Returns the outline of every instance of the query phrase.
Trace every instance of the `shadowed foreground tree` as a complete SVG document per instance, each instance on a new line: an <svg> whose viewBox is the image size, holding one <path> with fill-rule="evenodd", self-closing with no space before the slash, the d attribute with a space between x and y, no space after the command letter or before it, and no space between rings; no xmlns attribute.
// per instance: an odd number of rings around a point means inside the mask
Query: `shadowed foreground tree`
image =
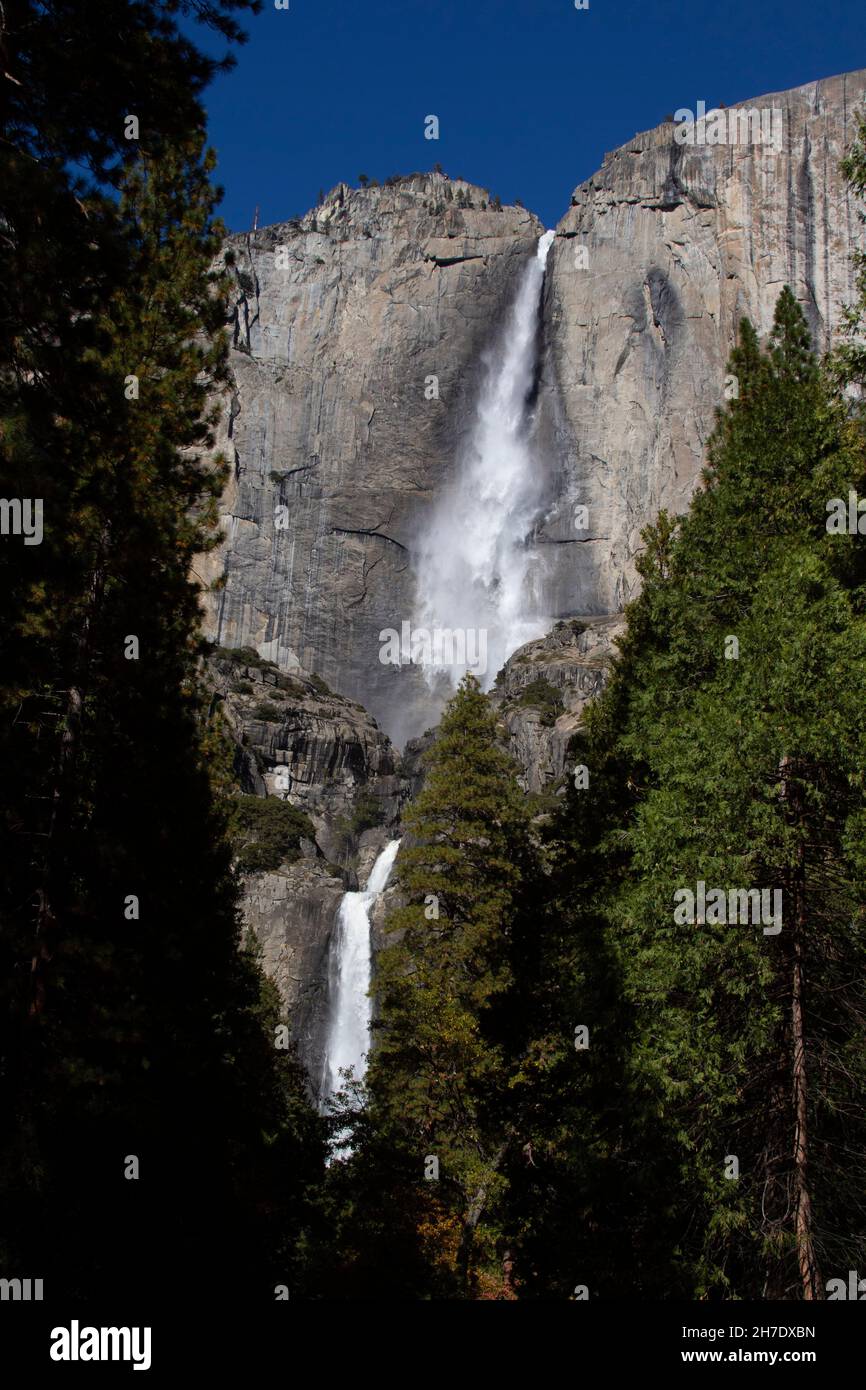
<svg viewBox="0 0 866 1390"><path fill-rule="evenodd" d="M212 764L213 731L198 680L200 613L193 557L210 546L224 465L209 457L214 421L205 401L225 381L223 282L212 266L222 240L196 96L213 66L173 29L174 6L108 4L103 9L117 27L97 37L56 108L51 105L83 6L7 6L7 59L25 89L8 118L3 158L29 173L4 198L3 230L15 269L3 305L0 422L4 495L42 499L45 533L39 546L4 536L0 565L4 596L0 741L5 768L0 826L3 873L0 927L0 1103L8 1121L0 1151L0 1258L4 1274L42 1277L50 1299L89 1301L115 1294L191 1299L222 1286L268 1299L279 1281L298 1291L309 1188L321 1174L322 1142L295 1064L275 1049L276 1006L252 952L241 948L237 892L227 840L227 802L217 794ZM143 138L122 161L123 109L140 96ZM231 37L230 4L198 7ZM70 159L90 174L68 173Z"/></svg>

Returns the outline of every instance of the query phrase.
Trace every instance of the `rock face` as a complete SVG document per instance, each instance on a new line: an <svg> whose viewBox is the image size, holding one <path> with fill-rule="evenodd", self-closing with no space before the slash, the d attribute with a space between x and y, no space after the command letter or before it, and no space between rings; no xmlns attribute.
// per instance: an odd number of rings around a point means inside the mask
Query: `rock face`
<svg viewBox="0 0 866 1390"><path fill-rule="evenodd" d="M598 618L571 619L557 623L552 632L544 638L524 645L505 663L490 697L505 732L507 747L522 770L521 783L527 793L543 793L566 774L568 745L579 724L585 705L603 689L615 651L614 640L625 629L621 615Z"/></svg>
<svg viewBox="0 0 866 1390"><path fill-rule="evenodd" d="M522 208L493 209L484 190L434 174L364 191L340 186L306 218L232 239L238 287L232 325L234 390L222 443L235 467L222 506L225 545L204 560L208 576L225 575L225 588L212 598L206 633L224 647L250 646L286 671L305 666L373 711L388 729L395 727L410 698L424 699L426 689L417 672L380 663L380 631L411 621L415 596L411 549L427 509L443 484L468 426L490 335L509 307L520 265L534 250L543 227Z"/></svg>
<svg viewBox="0 0 866 1390"><path fill-rule="evenodd" d="M224 646L251 646L285 671L304 666L364 705L400 740L436 722L437 711L417 670L382 664L379 633L412 618L415 594L414 557L431 505L451 476L468 434L488 348L515 294L521 267L534 250L542 226L523 208L494 209L484 191L436 174L390 181L390 186L355 191L342 184L303 219L231 238L238 286L232 321L234 388L223 441L235 468L222 505L226 542L203 562L211 577L225 575L225 587L211 599L207 633ZM742 104L725 114L727 144L679 144L671 121L638 136L608 156L599 172L577 188L550 253L545 290L537 437L555 479L554 500L532 539L545 555L545 607L551 618L618 613L635 590L640 530L663 507L683 511L701 471L705 443L726 388L725 363L743 313L766 334L781 285L791 283L823 348L853 292L850 254L860 235L857 210L837 166L854 132L853 109L866 88L866 72L856 72ZM728 118L751 108L766 112L769 143L754 143L754 127L730 127ZM695 129L696 140L717 138L718 124L710 119Z"/></svg>
<svg viewBox="0 0 866 1390"><path fill-rule="evenodd" d="M253 648L249 662L214 661L214 688L237 738L237 779L250 794L286 795L316 827L297 861L248 877L245 910L283 995L311 1077L321 1072L329 944L342 891L361 883L423 777L421 755L431 736L411 740L401 764L383 731L418 734L438 716L418 669L382 663L380 633L414 617L417 540L469 437L488 349L507 313L542 228L525 209L493 207L484 191L434 173L359 192L342 184L306 218L231 238L237 287L231 322L233 386L219 443L235 466L222 505L225 542L200 562L199 573L225 582L209 599L206 634L225 648ZM821 349L827 347L854 290L850 254L862 241L858 209L838 171L866 85L865 70L744 103L693 128L695 143L680 143L671 120L608 154L599 173L577 187L548 259L534 401L538 450L553 484L553 500L529 541L543 556L544 605L553 631L510 656L490 696L529 793L554 795L567 771L567 747L586 703L603 685L623 607L636 590L640 531L662 507L683 512L700 475L716 409L736 386L724 372L743 314L766 335L781 286L791 284ZM375 909L374 942L380 941L387 901L400 901L396 882ZM765 111L766 143L738 112Z"/></svg>
<svg viewBox="0 0 866 1390"><path fill-rule="evenodd" d="M315 1097L323 1067L324 1046L328 1017L328 963L333 929L345 885L342 878L333 874L321 859L304 859L279 870L252 874L246 879L243 907L245 921L253 929L262 948L262 965L278 988L294 1042L310 1083L311 1092Z"/></svg>
<svg viewBox="0 0 866 1390"><path fill-rule="evenodd" d="M254 931L262 947L264 968L276 983L314 1094L322 1072L323 1048L328 1018L328 960L337 913L344 892L364 883L379 850L392 835L386 827L396 822L412 785L401 772L395 751L374 720L358 704L328 691L321 679L300 670L288 676L250 651L214 652L207 664L206 678L214 707L219 707L235 748L234 771L238 788L246 795L281 798L307 815L315 830L315 840L300 840L300 857L270 869L245 873L242 906L244 922Z"/></svg>
<svg viewBox="0 0 866 1390"><path fill-rule="evenodd" d="M638 136L606 158L600 171L576 189L550 254L546 290L547 358L544 403L546 440L561 461L562 495L542 534L564 550L567 562L554 568L551 613L610 613L621 609L636 589L635 561L641 527L663 507L678 513L686 508L702 464L704 445L725 392L725 363L742 315L750 316L762 336L769 331L778 293L790 283L821 349L827 347L844 303L854 298L850 253L863 239L856 206L839 171L839 162L854 136L854 107L866 91L866 70L749 101L723 114L730 138L734 113L753 108L775 113L771 130L778 143L678 144L671 122ZM574 529L574 504L588 505L588 529ZM710 138L720 127L710 119L693 134ZM746 132L737 118L736 136Z"/></svg>
<svg viewBox="0 0 866 1390"><path fill-rule="evenodd" d="M280 796L309 816L315 828L318 848L332 861L341 865L356 851L359 834L369 826L393 823L406 796L408 784L399 771L399 757L373 718L357 703L329 690L321 678L299 670L288 676L250 652L217 653L209 662L209 680L215 702L219 702L237 747L236 776L242 789L253 794Z"/></svg>

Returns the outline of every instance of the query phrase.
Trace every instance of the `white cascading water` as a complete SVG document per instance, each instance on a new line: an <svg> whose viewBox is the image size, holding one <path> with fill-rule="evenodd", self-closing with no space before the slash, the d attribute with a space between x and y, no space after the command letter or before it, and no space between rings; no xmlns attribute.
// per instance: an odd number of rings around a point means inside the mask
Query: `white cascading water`
<svg viewBox="0 0 866 1390"><path fill-rule="evenodd" d="M544 508L546 481L533 453L533 418L527 406L537 367L537 334L546 261L555 233L549 230L540 239L535 257L527 264L499 346L488 358L488 372L480 394L470 443L453 485L443 495L419 544L415 627L486 634L486 671L476 671L484 688L489 688L504 661L523 643L542 635L549 625L539 607L539 584L533 557L525 542ZM422 662L431 687L444 678L455 687L472 663L436 664L442 653Z"/></svg>
<svg viewBox="0 0 866 1390"><path fill-rule="evenodd" d="M555 233L549 230L539 241L536 255L526 267L499 346L489 355L487 375L479 399L470 444L456 479L440 501L418 549L416 626L430 632L445 630L477 636L466 650L478 654L477 634L484 632L487 670L476 672L487 689L507 657L521 644L543 634L548 625L540 611L532 557L525 542L545 505L545 480L533 454L533 419L527 405L535 377L541 293L547 258ZM364 891L345 893L339 910L329 965L330 1012L321 1089L323 1112L346 1081L342 1073L350 1070L355 1079L364 1079L370 1042L371 1000L369 996L371 973L370 910L386 886L401 841L392 840L378 856ZM472 662L437 664L442 655L433 650L423 663L431 688L444 681L456 686ZM347 1151L345 1133L333 1140L333 1148Z"/></svg>
<svg viewBox="0 0 866 1390"><path fill-rule="evenodd" d="M370 1042L371 1002L369 995L371 968L370 911L387 884L400 844L399 839L389 842L377 857L364 891L345 893L340 906L329 960L329 986L331 1005L323 1069L322 1108L327 1109L328 1103L346 1083L340 1072L351 1068L355 1079L363 1079Z"/></svg>

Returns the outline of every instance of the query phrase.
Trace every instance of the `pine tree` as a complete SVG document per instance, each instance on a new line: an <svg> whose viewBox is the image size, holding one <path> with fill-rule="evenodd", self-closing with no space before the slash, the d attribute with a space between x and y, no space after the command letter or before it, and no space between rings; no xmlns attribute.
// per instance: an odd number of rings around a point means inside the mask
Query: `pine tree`
<svg viewBox="0 0 866 1390"><path fill-rule="evenodd" d="M858 299L853 304L845 306L843 325L848 341L838 347L832 358L831 365L837 381L844 387L855 385L861 389L866 383L866 344L864 340L864 313L866 309L866 251L857 248L852 255ZM856 114L857 134L840 167L855 198L862 200L866 191L866 114L860 109ZM856 214L861 225L866 225L866 214L861 210Z"/></svg>
<svg viewBox="0 0 866 1390"><path fill-rule="evenodd" d="M73 111L75 86L58 98L69 124L56 126L33 92L52 93L65 67L68 41L26 95L34 124L21 117L15 156L23 170L38 146L45 163L7 194L4 228L21 279L5 299L2 372L3 495L39 496L44 502L43 544L1 550L6 600L0 739L9 771L2 802L3 893L0 904L2 1108L11 1121L0 1149L0 1224L4 1270L38 1269L56 1298L95 1300L121 1285L129 1296L207 1297L221 1281L271 1299L274 1281L299 1286L310 1185L321 1172L322 1138L293 1066L275 1048L274 1005L253 954L241 949L237 888L227 838L227 810L209 765L214 732L200 682L199 591L194 557L214 542L213 523L225 465L211 456L215 415L205 402L225 381L224 294L216 256L222 240L196 96L213 65L176 33L167 7L119 5L112 9L132 48L122 57L100 48L101 102L85 89ZM124 90L145 93L156 128L115 167L108 163L122 149ZM36 26L46 40L84 7L48 8ZM64 167L74 156L92 171L86 189ZM35 36L15 31L17 62ZM199 7L216 21L223 6Z"/></svg>
<svg viewBox="0 0 866 1390"><path fill-rule="evenodd" d="M511 1237L505 1212L508 1165L524 1141L520 1108L512 1089L526 1045L524 1006L517 980L522 964L532 957L538 920L532 921L531 888L537 873L525 806L510 759L498 745L495 719L476 681L467 675L443 717L424 788L406 818L411 841L398 860L399 882L409 901L387 922L392 943L381 953L376 989L379 1016L369 1078L370 1103L366 1152L388 1150L391 1172L403 1180L402 1203L417 1210L418 1236L428 1254L428 1290L474 1292L503 1281L495 1262L503 1257ZM426 1183L424 1166L432 1163L439 1176Z"/></svg>
<svg viewBox="0 0 866 1390"><path fill-rule="evenodd" d="M121 1276L132 1289L173 1280L187 1293L202 1259L216 1281L249 1270L261 1293L271 1272L268 1249L285 1243L287 1232L263 1219L269 1207L297 1221L303 1177L322 1142L304 1118L295 1075L280 1076L273 1038L262 1032L261 979L254 960L242 954L224 807L216 800L206 760L207 712L197 680L199 608L192 560L212 542L213 509L224 471L201 456L213 441L205 396L222 380L225 358L220 277L210 269L221 238L200 133L154 162L142 156L128 171L119 211L129 264L129 280L102 306L87 391L38 440L43 475L69 478L62 510L57 487L46 500L46 535L26 621L8 638L18 683L5 691L5 740L22 783L7 800L4 840L8 870L4 939L11 1062L4 1077L17 1131L4 1158L7 1229L19 1263L25 1250L60 1288L91 1298ZM139 1159L140 1179L123 1180L126 1155ZM167 1276L164 1244L170 1230L173 1256ZM139 390L128 399L123 385L132 374ZM286 1254L290 1281L301 1276Z"/></svg>
<svg viewBox="0 0 866 1390"><path fill-rule="evenodd" d="M676 1259L694 1294L820 1298L828 1275L863 1258L866 1211L861 1194L866 1140L856 1101L864 1084L862 964L865 939L859 835L863 817L862 738L857 714L866 654L858 538L827 534L827 500L864 483L864 449L808 348L806 324L789 290L779 300L770 347L762 353L748 324L730 366L740 385L711 442L705 485L679 526L664 516L646 534L642 594L632 607L618 672L587 724L586 761L598 786L588 834L598 859L595 899L607 921L606 938L622 969L625 1003L632 1016L629 1040L632 1114L658 1115L676 1179L663 1198L677 1238ZM694 924L674 918L675 893L700 881L723 890L762 888L782 891L783 925L779 934L713 919ZM646 1134L622 1114L626 1148L645 1147Z"/></svg>
<svg viewBox="0 0 866 1390"><path fill-rule="evenodd" d="M97 19L91 0L10 0L0 12L0 53L4 73L0 161L0 231L5 271L0 292L0 419L23 408L32 422L53 409L61 414L63 383L74 377L95 337L93 315L125 273L123 246L118 244L115 191L120 185L129 156L141 150L153 159L203 125L201 95L215 73L232 67L231 52L221 59L206 52L178 27L178 14L191 15L209 33L237 45L245 37L233 16L260 9L259 0L181 0L180 4L159 0L101 0Z"/></svg>

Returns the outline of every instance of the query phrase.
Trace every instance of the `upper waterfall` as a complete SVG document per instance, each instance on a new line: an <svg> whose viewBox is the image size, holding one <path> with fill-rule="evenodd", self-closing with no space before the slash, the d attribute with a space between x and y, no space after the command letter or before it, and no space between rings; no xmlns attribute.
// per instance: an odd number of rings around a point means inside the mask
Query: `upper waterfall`
<svg viewBox="0 0 866 1390"><path fill-rule="evenodd" d="M453 687L471 669L488 689L501 665L518 646L542 634L547 626L541 607L539 562L526 543L545 506L546 481L534 448L534 413L530 405L538 367L538 339L541 293L547 258L556 232L548 231L539 240L537 251L525 267L503 331L486 358L486 373L477 404L469 443L453 481L442 496L418 546L415 628L432 635L428 648L410 655L420 661L432 686L443 679Z"/></svg>
<svg viewBox="0 0 866 1390"><path fill-rule="evenodd" d="M539 240L536 255L543 268L545 268L549 252L556 235L555 229L548 229Z"/></svg>

